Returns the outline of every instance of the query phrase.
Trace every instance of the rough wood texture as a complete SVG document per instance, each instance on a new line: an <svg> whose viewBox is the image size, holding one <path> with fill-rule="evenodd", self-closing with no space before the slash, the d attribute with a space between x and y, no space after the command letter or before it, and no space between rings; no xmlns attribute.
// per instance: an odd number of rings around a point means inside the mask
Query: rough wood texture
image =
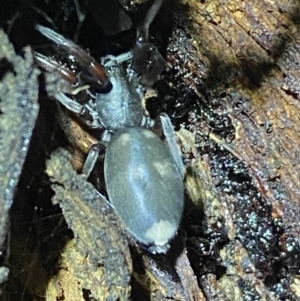
<svg viewBox="0 0 300 301"><path fill-rule="evenodd" d="M29 145L38 112L38 83L37 78L39 71L34 67L32 52L30 48L25 49L25 59L15 53L13 46L9 41L5 33L0 28L0 76L1 80L0 85L0 115L0 185L1 189L0 200L0 284L7 280L8 276L8 270L6 266L2 264L6 250L9 246L9 240L6 244L10 223L9 218L9 211L13 202L14 195L28 150ZM0 297L2 292L0 287Z"/></svg>
<svg viewBox="0 0 300 301"><path fill-rule="evenodd" d="M198 170L199 179L203 182L208 179L217 184L217 197L221 202L221 206L214 207L213 213L218 213L215 209L220 208L231 243L223 248L220 253L227 272L217 283L230 300L242 300L247 294L246 286L252 287L261 299L294 298L288 291L295 291L295 274L299 274L299 231L300 207L299 188L299 158L298 151L300 143L299 126L299 29L299 2L281 1L206 1L200 2L186 1L188 19L178 18L184 28L183 33L179 28L174 39L175 49L169 56L171 62L181 61L182 65L178 73L186 67L181 76L194 89L199 101L214 109L214 113L220 117L226 117L221 129L215 120L213 128L209 123L212 119L200 118L197 109L189 113L191 122L190 127L196 136L207 135L222 149L226 150L231 156L226 156L227 163L217 161L215 151L208 153L200 147L201 159L202 163L192 163L194 168L205 170L203 177ZM232 155L239 163L232 171L235 175L224 174L224 166L216 166L215 161L230 167ZM232 136L223 133L230 124L233 128ZM211 192L215 190L213 186L203 200L212 200ZM192 189L188 189L192 198L199 195ZM246 249L239 254L240 243ZM285 284L280 288L277 276ZM287 272L281 265L290 264ZM175 38L181 35L185 44ZM212 208L212 204L206 202L205 207ZM234 176L244 180L234 180ZM191 38L185 37L187 32ZM244 170L239 172L236 167ZM228 272L233 268L232 275Z"/></svg>
<svg viewBox="0 0 300 301"><path fill-rule="evenodd" d="M68 225L72 230L74 234L74 239L64 248L58 274L55 281L59 284L63 292L63 297L67 300L84 300L81 294L76 297L72 294L75 292L89 291L88 296L97 300L128 300L130 293L130 288L129 284L132 271L132 264L129 249L126 242L122 228L118 226L118 220L115 215L112 208L106 199L96 191L93 186L77 174L72 168L69 158L61 152L57 152L52 154L52 158L47 165L47 173L53 182L52 187L55 192L52 202L60 204ZM76 287L70 289L70 282ZM55 295L52 299L48 300L56 300ZM59 167L64 165L64 170ZM68 267L67 272L63 267Z"/></svg>
<svg viewBox="0 0 300 301"><path fill-rule="evenodd" d="M235 130L235 137L228 149L248 167L254 184L263 197L272 205L273 209L283 220L286 226L290 227L290 234L299 239L299 191L299 157L298 153L299 143L299 63L299 26L296 22L299 17L298 12L298 2L253 1L249 2L229 1L224 5L217 1L212 1L202 4L191 3L192 34L202 38L198 50L203 54L206 48L209 68L212 60L217 70L209 70L211 74L218 71L221 81L212 88L232 98L225 104Z"/></svg>

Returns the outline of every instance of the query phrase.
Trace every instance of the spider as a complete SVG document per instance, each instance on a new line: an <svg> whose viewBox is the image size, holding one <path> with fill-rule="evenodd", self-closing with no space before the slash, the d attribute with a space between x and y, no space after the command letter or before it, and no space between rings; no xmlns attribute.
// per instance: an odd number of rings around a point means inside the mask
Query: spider
<svg viewBox="0 0 300 301"><path fill-rule="evenodd" d="M37 62L49 71L58 70L62 77L64 83L62 91L52 91L53 95L64 108L80 117L88 128L95 129L104 129L102 139L98 139L87 133L82 134L74 133L74 128L81 131L80 126L70 127L72 120L66 115L61 123L62 128L73 143L78 143L79 138L85 137L83 151L87 152L87 156L82 168L82 173L88 176L94 167L98 157L100 144L107 143L104 164L104 175L108 197L112 206L130 234L151 253L165 253L169 248L169 242L176 235L182 214L184 199L184 187L183 182L184 166L174 136L173 127L169 118L166 114L162 114L160 118L166 142L166 144L148 128L154 125L151 120L144 116L141 98L142 93L136 73L132 72L126 73L120 64L125 61L132 59L132 69L145 71L139 78L144 85L151 84L161 70L162 55L148 42L148 28L163 0L156 0L147 14L145 24L138 28L137 43L133 51L116 57L109 56L104 58L100 64L76 44L48 28L38 25L36 27L38 31L76 57L83 66L83 72L76 77L71 71L46 57L40 54L36 54ZM74 95L84 91L87 99L82 105L65 94ZM90 93L88 87L93 87L95 94ZM88 86L82 82L89 82Z"/></svg>

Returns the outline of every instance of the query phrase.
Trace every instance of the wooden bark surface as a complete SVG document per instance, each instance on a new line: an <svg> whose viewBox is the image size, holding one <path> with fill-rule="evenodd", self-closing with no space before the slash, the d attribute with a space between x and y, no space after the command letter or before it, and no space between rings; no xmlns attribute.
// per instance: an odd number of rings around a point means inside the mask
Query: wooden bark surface
<svg viewBox="0 0 300 301"><path fill-rule="evenodd" d="M5 300L125 300L214 300L298 300L300 296L300 190L299 137L300 87L299 51L300 1L263 0L241 1L212 1L186 1L166 3L153 25L151 33L166 58L168 69L161 77L168 85L167 94L158 86L158 97L147 101L150 111L167 111L176 127L178 143L181 148L186 168L186 209L178 236L173 243L171 252L166 255L150 256L128 237L104 199L99 198L96 204L91 203L97 196L96 189L73 171L67 154L60 150L52 154L52 150L63 145L54 138L59 131L54 123L55 107L40 94L41 109L20 182L16 191L11 217L11 253L4 265L10 269L9 281L2 291ZM22 30L8 22L7 31L17 47L22 47L24 36L14 36L12 32ZM51 15L59 30L78 36L67 21L62 22ZM97 188L104 189L96 174L93 183ZM13 14L19 10L25 19L27 11L19 8L15 10ZM82 11L90 9L88 0L82 7ZM93 0L94 14L100 7ZM40 7L43 13L50 15L45 7ZM163 33L165 28L170 28L167 35ZM105 217L98 218L105 211Z"/></svg>
<svg viewBox="0 0 300 301"><path fill-rule="evenodd" d="M299 255L299 144L299 2L265 1L207 1L203 2L187 1L188 20L183 21L183 26L190 37L185 49L194 49L193 55L181 48L173 52L171 58L176 60L179 54L186 60L187 74L194 75L192 83L200 100L216 108L215 113L220 116L227 115L234 129L233 138L209 126L210 121L191 126L193 132L197 135L197 131L206 134L222 148L226 150L245 166L252 185L244 187L250 190L245 198L238 186L222 185L227 179L223 177L222 170L212 166L214 154L202 154L199 164L206 180L212 185L203 199L211 199L211 191L215 191L213 183L217 183L218 198L221 202L220 212L225 218L225 223L231 244L219 252L225 263L230 254L236 253L231 259L232 265L234 276L228 276L224 289L231 300L241 300L245 298L245 292L238 289L240 280L253 281L261 299L280 299L279 295L268 296L268 278L283 275L282 271L274 269L274 262L297 262ZM299 292L296 284L299 270L290 267L289 287L299 298ZM241 263L249 256L252 264L252 273L248 273ZM254 258L259 254L266 256L262 259ZM251 191L253 186L257 193L253 195ZM265 223L274 224L270 229ZM225 284L225 277L218 282ZM244 183L250 181L245 176ZM206 203L206 207L211 208L211 204ZM189 82L192 76L187 76ZM196 195L193 189L191 195ZM242 246L244 251L238 251ZM194 111L191 118L195 118ZM275 258L278 251L279 258Z"/></svg>
<svg viewBox="0 0 300 301"><path fill-rule="evenodd" d="M299 44L298 40L299 28L296 20L299 19L297 1L293 2L260 1L242 2L230 1L225 4L215 1L209 1L208 3L191 5L192 33L202 38L198 49L209 70L205 75L213 77L212 89L221 94L227 93L231 98L229 103L224 102L235 130L235 138L229 146L229 151L245 163L248 168L255 186L266 200L289 227L292 235L299 239L299 179L299 157L298 153L299 143L299 83ZM210 68L213 63L215 70Z"/></svg>

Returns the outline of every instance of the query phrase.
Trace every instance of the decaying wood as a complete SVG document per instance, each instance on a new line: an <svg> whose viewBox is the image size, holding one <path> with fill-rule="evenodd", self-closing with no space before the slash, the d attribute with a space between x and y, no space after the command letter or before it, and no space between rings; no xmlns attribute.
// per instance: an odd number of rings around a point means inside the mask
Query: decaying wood
<svg viewBox="0 0 300 301"><path fill-rule="evenodd" d="M13 46L4 32L0 30L0 74L1 79L0 84L0 115L0 185L1 189L0 202L0 257L5 258L5 251L9 246L9 241L5 245L9 230L9 211L13 202L14 195L28 150L30 140L38 112L38 106L37 102L38 96L38 83L37 78L39 71L33 67L33 56L30 48L25 49L25 59L15 53ZM1 259L0 264L0 285L8 279L9 270L7 265L2 265ZM0 287L0 296L2 295L2 291Z"/></svg>
<svg viewBox="0 0 300 301"><path fill-rule="evenodd" d="M205 135L215 142L218 148L223 149L244 165L250 178L245 178L257 192L241 199L239 188L221 184L230 179L217 174L216 167L212 167L214 154L203 155L198 153L192 164L200 181L204 183L215 182L219 186L203 189L205 212L209 212L206 208L213 208L212 212L225 218L225 224L231 244L227 245L220 252L223 264L227 266L227 272L216 284L225 292L229 300L242 300L246 294L245 286L241 286L241 282L254 289L261 300L284 298L297 298L291 292L298 294L291 285L299 271L299 223L300 213L299 182L299 160L298 149L300 144L299 127L299 41L298 37L299 25L294 21L298 18L299 2L253 1L249 2L231 1L225 4L218 1L208 1L202 2L186 1L188 20L183 20L184 34L179 29L176 36L188 34L192 37L185 40L184 50L181 43L175 41L175 47L170 56L171 61L181 61L187 69L182 76L199 97L199 101L213 105L219 104L215 114L228 116L234 131L232 138L222 136L204 120L196 116L194 112L190 112L191 128L195 135ZM188 179L190 196L197 202L199 197L194 187L205 185L198 183L191 184L196 178ZM274 278L279 277L284 285L276 291L267 282L268 277ZM290 262L289 273L274 269L274 264L279 263ZM244 255L239 254L234 246L242 243ZM244 266L245 256L250 256L247 260L252 268ZM229 262L233 262L234 272L230 275L230 267ZM230 260L223 255L230 252ZM221 203L212 206L217 200ZM218 194L212 197L212 191ZM230 293L228 287L232 288Z"/></svg>
<svg viewBox="0 0 300 301"><path fill-rule="evenodd" d="M74 234L74 240L67 245L65 250L62 251L62 261L60 264L59 272L55 280L61 286L64 293L63 299L71 300L84 300L81 293L76 297L72 295L74 291L79 291L86 290L90 291L89 296L99 300L128 300L130 292L130 288L129 284L132 271L132 264L129 250L122 228L118 226L118 222L112 208L104 197L98 193L96 189L81 176L77 174L70 164L70 157L66 156L61 152L57 152L52 155L52 159L48 163L47 172L53 182L52 188L56 191L52 202L59 203L68 225L72 230ZM68 292L69 283L79 286L72 289ZM64 166L63 170L59 166ZM57 300L55 296L53 300Z"/></svg>
<svg viewBox="0 0 300 301"><path fill-rule="evenodd" d="M293 4L289 1L277 3L271 1L231 2L223 5L217 1L211 1L203 4L191 2L188 3L190 13L192 42L202 44L197 45L197 54L202 53L198 57L205 62L209 70L202 76L202 80L219 71L218 77L212 85L212 89L222 94L226 93L226 97L222 100L225 107L235 129L235 138L227 149L247 166L255 186L261 194L290 228L290 233L299 240L299 216L294 210L299 206L299 171L297 167L299 163L297 152L299 145L299 132L298 128L299 116L299 105L298 82L299 70L298 63L299 59L298 26L295 21L298 5L297 1ZM280 195L276 195L276 191L271 186L283 190ZM212 137L217 143L222 145L221 138ZM217 68L213 71L210 67Z"/></svg>

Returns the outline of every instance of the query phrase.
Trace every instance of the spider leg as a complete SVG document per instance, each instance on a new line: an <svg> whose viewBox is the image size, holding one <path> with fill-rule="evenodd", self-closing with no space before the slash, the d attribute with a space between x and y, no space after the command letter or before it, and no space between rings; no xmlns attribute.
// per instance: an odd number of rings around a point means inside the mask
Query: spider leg
<svg viewBox="0 0 300 301"><path fill-rule="evenodd" d="M164 0L155 0L147 13L145 18L142 23L138 26L137 31L137 40L141 42L148 42L149 40L149 28L154 19L158 12L161 7Z"/></svg>
<svg viewBox="0 0 300 301"><path fill-rule="evenodd" d="M40 33L64 49L70 54L74 55L79 62L86 68L85 72L87 72L94 77L94 81L98 84L100 88L106 87L109 83L109 80L107 76L104 68L96 60L80 47L70 40L63 37L63 36L48 28L37 24L35 27Z"/></svg>
<svg viewBox="0 0 300 301"><path fill-rule="evenodd" d="M141 76L140 83L146 86L151 87L154 83L159 77L165 66L165 60L157 49L153 44L149 42L149 28L154 19L158 12L161 7L164 0L154 0L154 1L147 14L144 20L137 28L137 35L136 42L135 46L133 50L133 57L131 67L132 70Z"/></svg>
<svg viewBox="0 0 300 301"><path fill-rule="evenodd" d="M165 114L161 114L160 117L164 134L171 154L177 165L182 177L184 177L184 165L179 151L174 132L173 126L171 122L169 117Z"/></svg>
<svg viewBox="0 0 300 301"><path fill-rule="evenodd" d="M86 178L88 178L94 167L97 161L99 154L100 148L99 144L96 144L92 146L90 148L82 169L82 174L85 175Z"/></svg>
<svg viewBox="0 0 300 301"><path fill-rule="evenodd" d="M67 68L61 65L57 62L44 55L37 52L34 53L35 60L38 64L38 65L44 69L49 72L53 72L58 71L62 77L64 79L68 81L72 84L76 84L78 80L75 73Z"/></svg>
<svg viewBox="0 0 300 301"><path fill-rule="evenodd" d="M104 127L103 126L100 121L97 112L88 104L82 105L68 97L63 93L59 92L54 95L55 98L66 108L70 111L81 116L85 115L86 114L91 117L92 121L86 121L86 125L90 128L96 129L100 129Z"/></svg>

